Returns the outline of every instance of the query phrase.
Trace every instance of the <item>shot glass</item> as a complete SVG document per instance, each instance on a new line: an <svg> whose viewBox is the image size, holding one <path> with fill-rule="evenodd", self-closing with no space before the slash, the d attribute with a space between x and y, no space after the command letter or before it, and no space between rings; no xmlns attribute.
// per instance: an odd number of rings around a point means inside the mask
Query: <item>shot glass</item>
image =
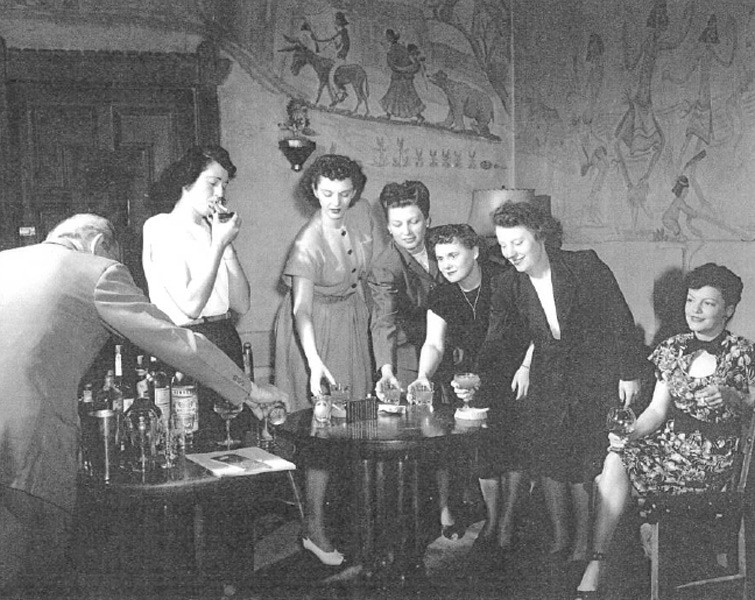
<svg viewBox="0 0 755 600"><path fill-rule="evenodd" d="M330 384L330 397L332 402L335 403L345 404L346 401L350 399L350 393L349 386L340 383Z"/></svg>
<svg viewBox="0 0 755 600"><path fill-rule="evenodd" d="M332 409L332 402L330 397L322 395L316 397L314 403L313 415L316 422L321 425L330 425Z"/></svg>
<svg viewBox="0 0 755 600"><path fill-rule="evenodd" d="M402 390L400 382L398 386L386 384L382 387L382 392L384 396L384 400L383 401L387 404L399 405L401 397L401 390Z"/></svg>
<svg viewBox="0 0 755 600"><path fill-rule="evenodd" d="M417 385L413 388L413 401L419 406L432 406L434 394L434 382L428 382L427 384Z"/></svg>

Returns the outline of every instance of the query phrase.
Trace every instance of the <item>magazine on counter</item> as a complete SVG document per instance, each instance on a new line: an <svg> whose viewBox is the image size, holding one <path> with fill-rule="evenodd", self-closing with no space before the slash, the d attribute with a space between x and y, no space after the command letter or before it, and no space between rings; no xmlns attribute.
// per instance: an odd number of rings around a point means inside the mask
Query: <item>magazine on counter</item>
<svg viewBox="0 0 755 600"><path fill-rule="evenodd" d="M202 453L187 454L186 458L206 468L218 477L251 475L259 473L292 470L297 469L293 463L268 452L257 447L246 447L229 450L225 450Z"/></svg>

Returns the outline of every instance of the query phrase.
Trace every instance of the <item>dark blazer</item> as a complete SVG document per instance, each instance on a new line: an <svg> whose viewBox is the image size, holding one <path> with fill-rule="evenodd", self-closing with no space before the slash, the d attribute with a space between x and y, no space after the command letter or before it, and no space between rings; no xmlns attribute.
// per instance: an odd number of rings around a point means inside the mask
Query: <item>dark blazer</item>
<svg viewBox="0 0 755 600"><path fill-rule="evenodd" d="M478 368L482 374L494 372L497 349L509 330L521 323L535 346L530 372L530 391L525 406L538 427L559 427L567 418L598 435L606 412L601 409L618 400L618 381L639 379L643 368L643 348L635 327L633 316L609 267L592 250L571 252L548 250L551 266L554 297L561 334L561 340L554 339L535 290L528 276L511 269L495 282L488 335L478 358Z"/></svg>
<svg viewBox="0 0 755 600"><path fill-rule="evenodd" d="M432 288L446 282L438 270L437 263L432 253L428 253L430 268L429 274L410 254L391 239L386 248L373 261L368 281L373 301L371 320L372 341L377 369L388 363L396 367L397 347L412 343L418 352L425 340L426 326L426 315L429 293Z"/></svg>

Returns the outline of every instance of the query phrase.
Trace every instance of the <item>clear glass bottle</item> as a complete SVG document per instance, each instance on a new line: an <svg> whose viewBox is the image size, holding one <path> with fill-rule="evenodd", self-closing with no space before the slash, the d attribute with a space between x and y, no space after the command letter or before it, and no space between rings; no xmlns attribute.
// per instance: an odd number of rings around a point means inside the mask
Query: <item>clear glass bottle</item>
<svg viewBox="0 0 755 600"><path fill-rule="evenodd" d="M250 380L254 382L254 366L252 348L251 343L247 342L243 344L243 364L245 373Z"/></svg>
<svg viewBox="0 0 755 600"><path fill-rule="evenodd" d="M197 386L193 379L177 370L170 384L172 410L176 414L178 426L182 428L182 437L184 441L186 449L192 448L195 433L199 430L199 403Z"/></svg>
<svg viewBox="0 0 755 600"><path fill-rule="evenodd" d="M113 391L111 395L111 408L117 413L122 414L129 408L134 399L133 391L128 383L123 377L122 350L122 345L115 345L114 368L114 376Z"/></svg>
<svg viewBox="0 0 755 600"><path fill-rule="evenodd" d="M162 414L160 410L154 403L148 393L139 395L125 414L124 420L127 433L127 443L126 451L128 455L128 460L135 470L146 471L152 470L157 463L158 450L163 434Z"/></svg>
<svg viewBox="0 0 755 600"><path fill-rule="evenodd" d="M145 356L141 354L137 356L135 370L135 397L150 397L149 384L148 363Z"/></svg>

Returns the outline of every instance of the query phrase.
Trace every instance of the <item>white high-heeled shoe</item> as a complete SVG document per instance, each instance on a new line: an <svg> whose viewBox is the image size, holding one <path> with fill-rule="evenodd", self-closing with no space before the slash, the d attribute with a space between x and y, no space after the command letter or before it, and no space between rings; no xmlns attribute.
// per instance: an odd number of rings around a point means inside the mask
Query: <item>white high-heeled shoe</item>
<svg viewBox="0 0 755 600"><path fill-rule="evenodd" d="M325 552L308 538L302 538L301 540L303 548L313 553L320 561L322 563L329 566L340 566L344 561L344 556L342 553L335 549L329 552Z"/></svg>

